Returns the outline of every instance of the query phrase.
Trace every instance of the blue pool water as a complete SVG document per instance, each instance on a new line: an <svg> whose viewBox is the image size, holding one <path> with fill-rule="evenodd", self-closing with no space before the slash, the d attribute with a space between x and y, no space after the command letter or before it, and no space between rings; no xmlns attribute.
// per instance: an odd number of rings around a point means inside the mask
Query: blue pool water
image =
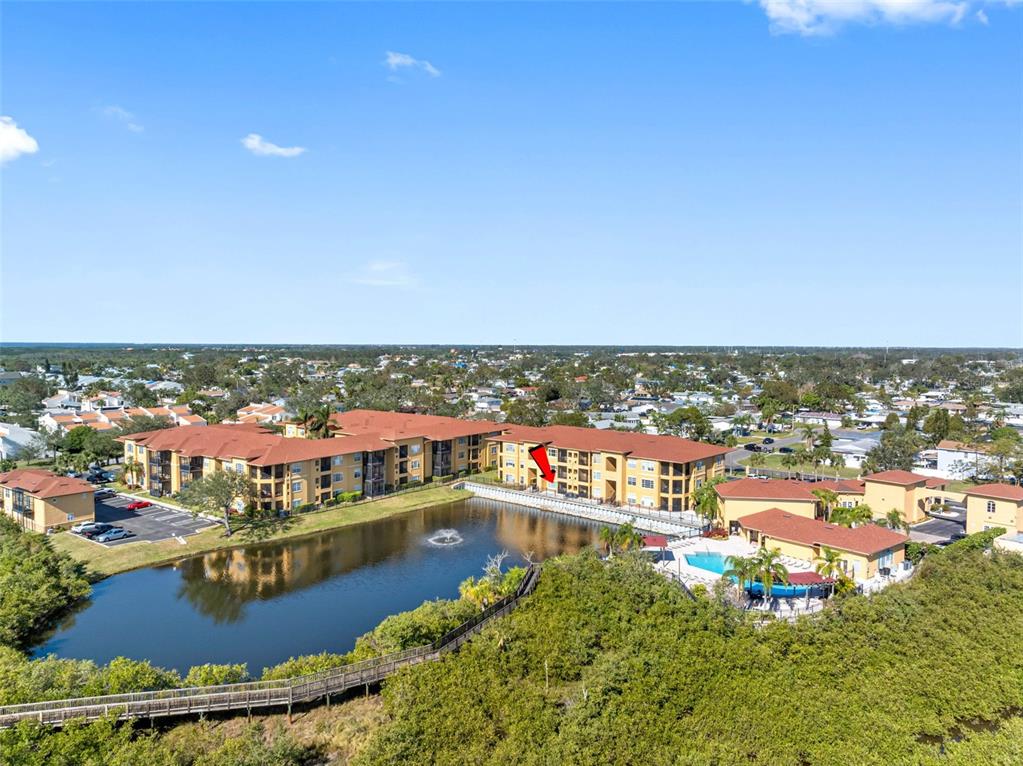
<svg viewBox="0 0 1023 766"><path fill-rule="evenodd" d="M718 552L705 551L696 553L686 554L684 558L689 565L698 568L721 575L729 568L726 555ZM772 597L782 598L803 597L810 591L810 595L818 595L816 586L804 586L784 585L775 583L772 588ZM748 589L753 596L763 596L763 585L757 581ZM736 578L731 578L734 582Z"/></svg>

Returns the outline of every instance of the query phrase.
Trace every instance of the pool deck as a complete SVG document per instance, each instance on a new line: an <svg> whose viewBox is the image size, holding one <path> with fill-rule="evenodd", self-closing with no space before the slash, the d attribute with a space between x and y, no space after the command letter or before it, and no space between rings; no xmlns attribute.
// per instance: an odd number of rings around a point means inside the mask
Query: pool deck
<svg viewBox="0 0 1023 766"><path fill-rule="evenodd" d="M656 566L659 570L671 573L691 587L697 584L710 585L721 579L721 575L705 569L688 564L685 558L685 554L710 553L718 553L724 556L744 557L754 555L758 549L737 536L725 539L699 538L690 538L672 543L669 547L674 560L658 562ZM809 572L814 571L811 563L788 557L782 557L781 561L790 572Z"/></svg>

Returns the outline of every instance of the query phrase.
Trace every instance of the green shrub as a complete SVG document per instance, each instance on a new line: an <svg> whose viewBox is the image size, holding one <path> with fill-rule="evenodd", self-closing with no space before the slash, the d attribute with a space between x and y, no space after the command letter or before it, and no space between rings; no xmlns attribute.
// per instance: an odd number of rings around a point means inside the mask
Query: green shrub
<svg viewBox="0 0 1023 766"><path fill-rule="evenodd" d="M203 664L191 668L183 681L184 685L189 687L206 686L215 686L243 682L249 680L246 664Z"/></svg>
<svg viewBox="0 0 1023 766"><path fill-rule="evenodd" d="M351 660L348 656L325 652L317 654L293 657L282 663L263 670L261 680L280 680L318 672L350 664Z"/></svg>
<svg viewBox="0 0 1023 766"><path fill-rule="evenodd" d="M388 617L373 630L357 639L356 646L352 653L353 660L358 661L431 643L473 617L477 612L476 607L467 600L430 600L413 610Z"/></svg>

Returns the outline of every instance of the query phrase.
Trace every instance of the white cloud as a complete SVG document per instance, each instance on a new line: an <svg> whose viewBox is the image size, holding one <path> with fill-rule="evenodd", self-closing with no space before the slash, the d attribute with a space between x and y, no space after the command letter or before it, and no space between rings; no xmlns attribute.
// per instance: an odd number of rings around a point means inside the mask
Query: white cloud
<svg viewBox="0 0 1023 766"><path fill-rule="evenodd" d="M102 108L102 113L109 118L115 119L124 124L129 131L139 133L144 131L143 126L136 122L134 114L117 105L110 105Z"/></svg>
<svg viewBox="0 0 1023 766"><path fill-rule="evenodd" d="M37 152L39 147L37 141L23 129L18 127L13 118L3 115L0 119L0 163L9 161L17 158L24 154L32 154Z"/></svg>
<svg viewBox="0 0 1023 766"><path fill-rule="evenodd" d="M990 23L987 15L983 9L981 9L976 12L975 16L980 23L986 26Z"/></svg>
<svg viewBox="0 0 1023 766"><path fill-rule="evenodd" d="M388 288L407 288L414 287L418 281L409 271L406 264L398 261L370 261L363 269L361 274L351 279L354 283L368 286Z"/></svg>
<svg viewBox="0 0 1023 766"><path fill-rule="evenodd" d="M853 23L878 24L942 23L955 24L961 21L970 9L970 0L758 0L769 19L772 33L795 33L808 36L831 34L844 24Z"/></svg>
<svg viewBox="0 0 1023 766"><path fill-rule="evenodd" d="M427 60L416 59L409 54L387 51L384 63L392 72L407 68L420 69L424 71L432 77L439 77L442 73Z"/></svg>
<svg viewBox="0 0 1023 766"><path fill-rule="evenodd" d="M242 145L254 154L261 156L275 156L288 158L297 157L308 150L304 147L297 146L289 147L282 147L267 141L259 134L251 133L241 139Z"/></svg>

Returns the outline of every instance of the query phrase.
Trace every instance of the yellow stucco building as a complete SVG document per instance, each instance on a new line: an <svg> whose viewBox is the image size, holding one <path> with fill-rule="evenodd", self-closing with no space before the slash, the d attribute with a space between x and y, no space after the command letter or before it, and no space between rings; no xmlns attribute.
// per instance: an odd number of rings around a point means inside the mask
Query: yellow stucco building
<svg viewBox="0 0 1023 766"><path fill-rule="evenodd" d="M884 519L891 510L898 510L906 523L913 524L926 520L926 513L931 507L951 499L962 499L962 494L948 492L945 488L947 482L942 479L928 477L906 471L892 470L864 476L864 503L870 507L875 519Z"/></svg>
<svg viewBox="0 0 1023 766"><path fill-rule="evenodd" d="M739 529L748 542L758 547L779 550L781 554L812 563L821 557L826 547L840 553L840 565L845 574L857 581L868 580L884 568L893 570L903 562L907 536L873 523L851 528L832 524L779 509L771 509L739 518Z"/></svg>
<svg viewBox="0 0 1023 766"><path fill-rule="evenodd" d="M605 503L671 511L679 511L691 509L693 493L709 479L724 475L724 457L731 449L673 437L565 426L535 427L508 425L504 433L488 437L495 455L500 479L505 484L573 497L594 499ZM553 482L546 482L529 453L535 446L543 446L556 476Z"/></svg>
<svg viewBox="0 0 1023 766"><path fill-rule="evenodd" d="M490 459L483 440L501 428L490 421L463 421L459 419L362 410L336 414L331 423L332 438L312 439L276 434L256 424L231 424L180 427L123 436L126 463L125 480L158 496L175 495L190 482L213 471L232 471L245 474L254 482L260 509L278 510L325 502L334 496L351 491L374 497L404 486L483 469ZM243 500L237 500L237 510L242 510Z"/></svg>
<svg viewBox="0 0 1023 766"><path fill-rule="evenodd" d="M1002 483L991 483L969 488L965 491L967 512L966 533L971 534L999 527L1004 527L1010 536L1023 532L1023 488Z"/></svg>
<svg viewBox="0 0 1023 766"><path fill-rule="evenodd" d="M61 476L45 470L25 468L0 474L0 508L24 528L36 532L44 533L49 529L55 529L93 520L95 511L95 494L93 486L87 481Z"/></svg>

